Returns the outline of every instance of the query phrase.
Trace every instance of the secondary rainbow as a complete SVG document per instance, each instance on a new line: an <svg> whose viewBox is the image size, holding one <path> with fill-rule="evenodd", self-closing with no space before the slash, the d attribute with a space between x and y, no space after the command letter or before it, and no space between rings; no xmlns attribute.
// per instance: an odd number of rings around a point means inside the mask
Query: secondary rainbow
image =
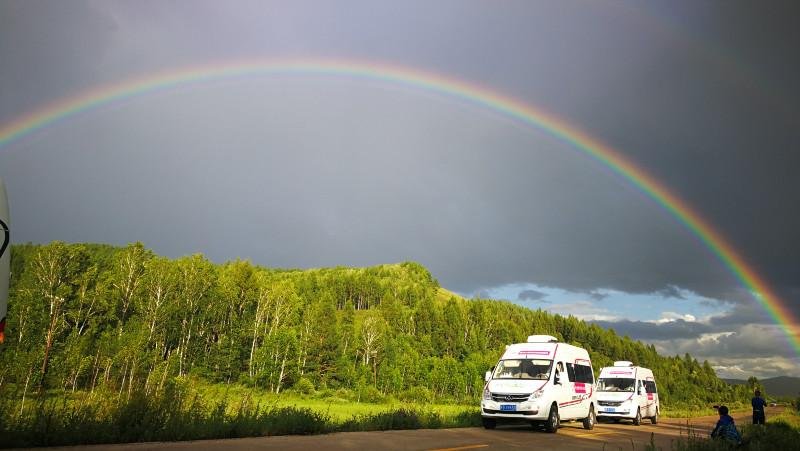
<svg viewBox="0 0 800 451"><path fill-rule="evenodd" d="M784 331L794 352L800 355L800 338L797 331L798 323L787 306L761 277L711 224L657 180L615 150L554 115L486 88L445 76L399 66L370 62L316 59L284 59L233 61L228 63L189 67L107 85L68 97L27 114L0 127L0 148L45 126L96 107L136 96L215 80L283 75L310 75L360 78L407 86L453 97L497 112L544 131L570 144L579 151L609 168L632 183L670 213L705 245L752 294L755 299Z"/></svg>

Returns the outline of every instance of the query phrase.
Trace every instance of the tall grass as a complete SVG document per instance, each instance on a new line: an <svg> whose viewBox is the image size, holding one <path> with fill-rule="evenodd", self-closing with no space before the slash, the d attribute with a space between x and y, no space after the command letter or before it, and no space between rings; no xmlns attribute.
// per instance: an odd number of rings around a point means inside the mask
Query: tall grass
<svg viewBox="0 0 800 451"><path fill-rule="evenodd" d="M480 413L477 409L473 411L466 410L450 416L438 412L427 410L420 410L404 408L397 409L365 415L358 415L339 424L336 430L341 431L363 431L384 430L417 429L423 428L430 429L458 427L473 427L482 425Z"/></svg>
<svg viewBox="0 0 800 451"><path fill-rule="evenodd" d="M329 414L303 407L262 404L246 396L237 400L207 400L197 393L189 393L177 386L171 386L156 396L146 396L141 393L133 393L130 397L88 396L72 399L61 396L39 400L19 414L19 409L10 401L0 401L0 447L17 447L188 440L296 434L317 434L329 432L474 426L480 424L480 416L477 409L448 414L429 410L402 407L374 413L354 415L345 420L334 419Z"/></svg>
<svg viewBox="0 0 800 451"><path fill-rule="evenodd" d="M330 422L327 416L308 409L289 407L263 407L249 403L245 400L234 406L229 406L225 401L210 406L198 396L185 397L175 390L168 390L156 397L147 397L141 394L134 394L129 399L70 402L64 398L41 401L23 415L3 414L0 418L0 434L3 438L1 447L14 447L150 441L166 441L270 435L323 433L330 429Z"/></svg>

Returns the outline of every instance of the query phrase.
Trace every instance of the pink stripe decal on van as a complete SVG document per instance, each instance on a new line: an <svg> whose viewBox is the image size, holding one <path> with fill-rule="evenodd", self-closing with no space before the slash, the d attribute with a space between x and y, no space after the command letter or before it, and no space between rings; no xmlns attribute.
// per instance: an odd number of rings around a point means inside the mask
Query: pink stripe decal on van
<svg viewBox="0 0 800 451"><path fill-rule="evenodd" d="M536 355L550 356L550 351L538 350L521 350L517 353L523 356Z"/></svg>

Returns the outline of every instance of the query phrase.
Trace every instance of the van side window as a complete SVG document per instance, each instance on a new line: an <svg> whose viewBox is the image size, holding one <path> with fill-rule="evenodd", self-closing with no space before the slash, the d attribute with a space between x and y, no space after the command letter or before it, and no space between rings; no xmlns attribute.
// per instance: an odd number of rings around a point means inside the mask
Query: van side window
<svg viewBox="0 0 800 451"><path fill-rule="evenodd" d="M574 365L571 363L566 363L567 367L568 379L571 383L576 381L576 375Z"/></svg>
<svg viewBox="0 0 800 451"><path fill-rule="evenodd" d="M594 383L593 373L591 367L586 365L576 364L575 366L576 382L588 383L590 384Z"/></svg>
<svg viewBox="0 0 800 451"><path fill-rule="evenodd" d="M657 393L657 390L656 385L654 381L649 381L649 380L644 382L646 391L648 393Z"/></svg>

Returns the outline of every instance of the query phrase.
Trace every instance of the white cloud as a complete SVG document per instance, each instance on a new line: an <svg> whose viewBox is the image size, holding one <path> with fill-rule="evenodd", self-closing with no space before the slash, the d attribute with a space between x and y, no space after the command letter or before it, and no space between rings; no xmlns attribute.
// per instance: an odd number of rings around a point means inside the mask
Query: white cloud
<svg viewBox="0 0 800 451"><path fill-rule="evenodd" d="M659 320L651 321L656 324L662 324L676 321L677 320L682 320L688 322L697 322L695 315L689 314L682 314L674 312L662 312L662 316Z"/></svg>
<svg viewBox="0 0 800 451"><path fill-rule="evenodd" d="M570 315L586 321L615 321L621 318L607 309L598 307L595 302L587 301L583 300L572 303L555 305L547 309L550 312L560 314L565 316Z"/></svg>

